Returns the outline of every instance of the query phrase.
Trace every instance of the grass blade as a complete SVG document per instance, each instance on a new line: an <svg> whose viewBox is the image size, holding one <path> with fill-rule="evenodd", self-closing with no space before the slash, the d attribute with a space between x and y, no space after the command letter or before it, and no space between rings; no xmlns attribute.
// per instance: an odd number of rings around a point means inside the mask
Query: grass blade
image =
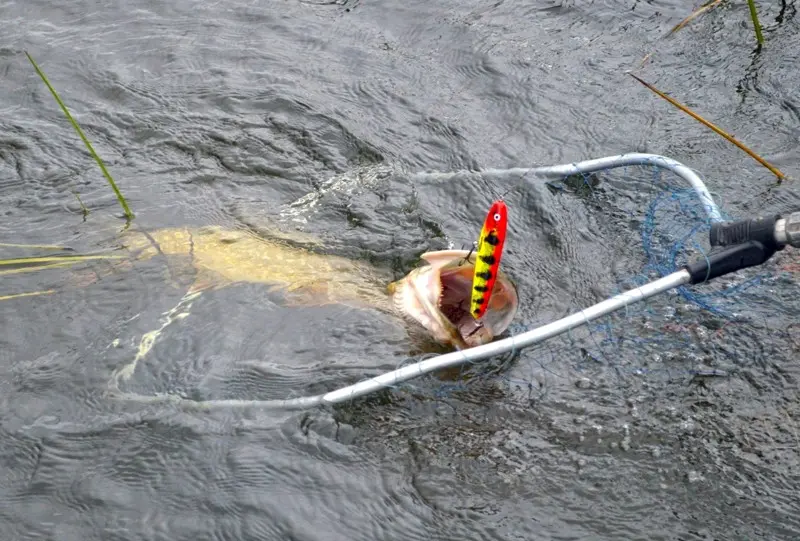
<svg viewBox="0 0 800 541"><path fill-rule="evenodd" d="M742 150L769 170L781 181L786 179L785 175L779 170L770 164L735 138L705 119L690 110L686 107L657 89L653 86L632 73L627 73L653 92L696 120L703 124Z"/></svg>
<svg viewBox="0 0 800 541"><path fill-rule="evenodd" d="M0 266L21 265L36 264L58 262L97 260L121 259L126 256L114 255L76 255L74 256L50 256L28 257L5 259L0 260Z"/></svg>
<svg viewBox="0 0 800 541"><path fill-rule="evenodd" d="M0 269L0 276L5 276L33 272L37 272L43 270L67 267L79 263L76 261L66 261L68 262L53 263L21 267L4 270Z"/></svg>
<svg viewBox="0 0 800 541"><path fill-rule="evenodd" d="M82 210L83 215L85 220L89 213L89 211L82 201L77 191L73 190L73 193L79 204Z"/></svg>
<svg viewBox="0 0 800 541"><path fill-rule="evenodd" d="M697 17L702 14L712 9L722 2L722 0L711 0L693 12L674 27L668 32L667 36L673 34L681 29L688 24Z"/></svg>
<svg viewBox="0 0 800 541"><path fill-rule="evenodd" d="M122 207L128 222L132 220L134 216L127 203L110 174L107 170L102 160L96 152L71 114L45 75L28 52L25 53L31 63L58 103L65 115L81 138L102 171L115 193L119 202Z"/></svg>
<svg viewBox="0 0 800 541"><path fill-rule="evenodd" d="M757 40L759 46L763 46L764 39L762 34L760 25L754 0L748 0L748 4L752 21L753 22Z"/></svg>
<svg viewBox="0 0 800 541"><path fill-rule="evenodd" d="M55 245L46 245L26 244L4 243L0 243L0 248L4 247L19 248L28 248L41 249L54 250L73 251L73 249L68 247Z"/></svg>
<svg viewBox="0 0 800 541"><path fill-rule="evenodd" d="M40 291L34 291L32 292L15 294L0 296L0 301L8 300L17 298L33 296L49 294L55 293L55 290L44 290Z"/></svg>

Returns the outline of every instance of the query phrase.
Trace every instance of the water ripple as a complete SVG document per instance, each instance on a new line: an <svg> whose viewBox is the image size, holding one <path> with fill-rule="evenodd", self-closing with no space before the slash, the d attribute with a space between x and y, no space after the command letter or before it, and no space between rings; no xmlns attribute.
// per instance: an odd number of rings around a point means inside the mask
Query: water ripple
<svg viewBox="0 0 800 541"><path fill-rule="evenodd" d="M79 252L113 247L123 221L108 185L22 54L29 49L62 94L129 199L141 228L213 222L282 238L298 231L316 238L292 243L369 261L386 282L410 270L422 251L471 245L490 200L504 195L512 211L504 268L520 283L520 328L545 323L606 296L642 267L639 213L650 195L646 183L605 175L590 193L554 192L521 179L464 173L445 181L419 180L412 172L546 164L637 150L669 154L700 171L736 215L793 209L799 200L791 184L766 192L770 179L759 166L625 75L653 51L641 75L747 141L791 175L796 172L799 117L792 89L796 87L797 18L791 4L759 6L768 46L756 53L744 3L717 8L667 40L661 37L688 12L685 2L468 2L447 0L304 2L47 2L2 3L7 41L1 49L0 234L2 242L66 243ZM0 478L0 538L103 538L431 539L727 537L796 537L796 394L799 375L788 322L798 310L792 252L784 252L759 270L770 276L758 288L727 298L743 318L731 323L685 308L685 299L673 294L495 366L473 366L473 384L460 392L433 377L347 406L297 414L247 408L182 411L169 405L117 402L104 395L111 372L131 361L139 341L182 296L192 275L159 258L125 268L100 265L3 277L3 293L59 287L59 294L0 303L0 455L7 467ZM239 285L204 296L188 317L167 330L127 385L145 394L166 390L200 398L280 398L326 391L397 366L408 356L409 336L389 318L339 307L283 308L281 295L256 285ZM72 189L92 211L84 219ZM694 378L695 368L726 372Z"/></svg>

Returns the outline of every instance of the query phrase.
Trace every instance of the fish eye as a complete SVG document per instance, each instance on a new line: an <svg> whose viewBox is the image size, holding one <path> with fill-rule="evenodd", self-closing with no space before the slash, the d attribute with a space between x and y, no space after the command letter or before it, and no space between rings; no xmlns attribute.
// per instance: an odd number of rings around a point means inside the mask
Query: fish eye
<svg viewBox="0 0 800 541"><path fill-rule="evenodd" d="M494 220L498 222L501 220L501 215L499 213L495 213L493 217Z"/></svg>

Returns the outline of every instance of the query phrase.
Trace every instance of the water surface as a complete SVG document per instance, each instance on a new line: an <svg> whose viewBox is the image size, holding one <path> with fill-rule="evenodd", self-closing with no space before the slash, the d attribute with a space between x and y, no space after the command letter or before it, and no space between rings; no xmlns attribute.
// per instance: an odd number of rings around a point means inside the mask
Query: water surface
<svg viewBox="0 0 800 541"><path fill-rule="evenodd" d="M757 51L745 2L724 5L668 39L661 38L691 10L682 2L299 1L0 2L5 38L0 45L0 242L67 245L80 253L112 248L123 223L114 195L22 52L34 55L112 171L143 229L213 223L273 236L278 228L315 237L318 250L371 262L389 278L406 273L424 250L470 245L489 202L504 192L512 212L505 266L518 282L522 301L515 332L550 321L612 295L642 273L647 260L641 234L646 206L654 200L649 169L607 175L593 193L556 191L512 177L456 176L451 182L416 180L411 173L556 164L632 151L667 154L700 172L727 212L735 216L796 210L800 199L794 182L776 189L769 171L625 75L652 52L640 75L739 137L790 176L800 179L800 76L794 68L800 37L794 2L759 5L767 44ZM761 280L746 291L712 299L723 314L700 309L693 298L672 294L596 328L524 352L460 390L429 379L356 403L298 413L240 407L199 410L112 400L106 394L112 373L132 360L143 334L158 328L187 291L167 262L158 258L115 273L102 264L3 276L1 295L54 288L58 294L2 301L0 357L0 535L4 539L748 539L795 539L798 535L798 358L796 254L784 253L764 267L721 282L735 287L751 276ZM397 367L412 353L405 329L388 316L344 307L285 307L281 295L253 283L204 294L192 303L189 316L170 325L125 385L137 393L170 392L193 398L271 399L324 392ZM678 220L664 211L661 232L676 236ZM312 205L289 206L317 190ZM3 258L31 251L4 248ZM84 217L73 190L91 211Z"/></svg>

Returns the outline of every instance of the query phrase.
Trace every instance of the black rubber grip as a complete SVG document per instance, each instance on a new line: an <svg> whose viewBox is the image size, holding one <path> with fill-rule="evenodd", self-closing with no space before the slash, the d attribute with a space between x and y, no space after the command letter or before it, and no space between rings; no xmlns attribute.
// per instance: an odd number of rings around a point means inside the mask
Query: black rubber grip
<svg viewBox="0 0 800 541"><path fill-rule="evenodd" d="M749 267L760 265L769 259L775 252L774 247L764 245L757 241L750 241L727 247L715 253L711 253L707 258L699 259L689 264L685 268L691 274L691 284L698 284Z"/></svg>
<svg viewBox="0 0 800 541"><path fill-rule="evenodd" d="M776 243L774 239L776 222L781 218L778 214L774 216L764 217L721 223L715 223L711 225L710 234L710 240L711 246L730 246L745 243L749 241L756 241L760 243L765 247L774 247Z"/></svg>

